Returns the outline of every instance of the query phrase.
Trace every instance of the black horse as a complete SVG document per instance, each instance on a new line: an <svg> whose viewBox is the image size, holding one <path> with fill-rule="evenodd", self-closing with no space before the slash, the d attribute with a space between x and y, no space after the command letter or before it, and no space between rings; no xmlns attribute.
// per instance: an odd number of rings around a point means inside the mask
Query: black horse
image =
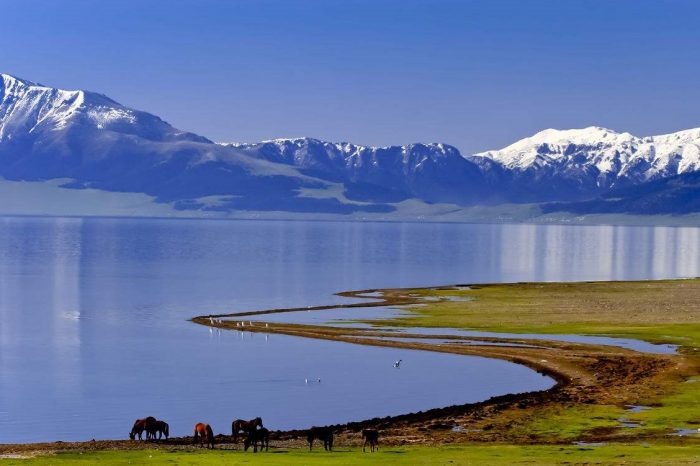
<svg viewBox="0 0 700 466"><path fill-rule="evenodd" d="M166 441L169 436L169 425L165 421L157 420L147 427L147 437L154 440L158 439L159 440L165 437Z"/></svg>
<svg viewBox="0 0 700 466"><path fill-rule="evenodd" d="M253 451L255 454L258 450L257 444L260 443L260 450L262 452L264 448L267 452L269 449L269 430L263 427L259 429L255 429L248 431L248 435L244 442L244 451L247 451L251 444L253 445Z"/></svg>
<svg viewBox="0 0 700 466"><path fill-rule="evenodd" d="M257 418L247 421L240 419L238 419L232 422L232 431L233 441L236 442L238 441L238 434L242 432L248 435L250 432L263 427L263 423L261 417L255 417Z"/></svg>
<svg viewBox="0 0 700 466"><path fill-rule="evenodd" d="M333 441L333 432L331 428L327 427L313 427L307 431L307 440L309 444L309 449L312 450L313 443L315 439L323 441L324 446L324 450L328 451L332 451Z"/></svg>
<svg viewBox="0 0 700 466"><path fill-rule="evenodd" d="M378 444L379 434L377 430L373 429L366 429L362 430L363 444L363 452L365 452L365 447L369 444L372 452L378 449Z"/></svg>

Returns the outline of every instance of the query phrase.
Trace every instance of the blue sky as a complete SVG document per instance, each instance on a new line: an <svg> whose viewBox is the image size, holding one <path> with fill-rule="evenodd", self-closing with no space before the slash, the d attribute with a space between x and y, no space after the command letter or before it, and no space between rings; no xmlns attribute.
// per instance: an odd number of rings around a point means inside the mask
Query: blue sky
<svg viewBox="0 0 700 466"><path fill-rule="evenodd" d="M301 0L297 1L75 0L0 1L0 71L58 87L98 90L126 105L155 113L179 128L193 131L218 141L250 142L277 137L304 136L374 145L400 144L419 141L452 143L466 153L500 147L547 127L564 128L600 125L644 136L700 126L700 2L692 0L656 1L599 0L371 1Z"/></svg>

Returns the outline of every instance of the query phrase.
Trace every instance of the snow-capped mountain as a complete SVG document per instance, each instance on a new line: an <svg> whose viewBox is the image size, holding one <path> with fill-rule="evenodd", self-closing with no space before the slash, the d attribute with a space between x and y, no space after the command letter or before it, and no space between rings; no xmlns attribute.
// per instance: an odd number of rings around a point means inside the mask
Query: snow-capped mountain
<svg viewBox="0 0 700 466"><path fill-rule="evenodd" d="M464 206L504 203L576 202L616 193L632 193L624 189L637 186L644 192L646 184L700 171L700 128L659 136L639 137L598 127L568 130L545 130L502 149L464 156L454 147L438 143L383 147L327 142L311 138L279 139L250 144L215 144L205 137L176 129L155 115L126 107L101 94L81 90L71 91L56 89L2 74L0 78L0 179L30 181L65 179L64 187L146 194L177 209L216 211L276 211L344 214L362 212L393 212L400 201L410 200ZM655 205L663 202L664 184L653 185Z"/></svg>
<svg viewBox="0 0 700 466"><path fill-rule="evenodd" d="M73 180L68 186L75 188L87 187L110 191L145 193L154 197L159 201L173 203L177 209L196 209L202 206L200 199L209 196L221 196L210 209L266 209L337 211L336 199L302 199L292 202L301 188L317 189L326 185L323 181L302 175L293 167L269 162L234 149L215 144L202 136L178 130L156 116L126 107L100 94L83 91L69 91L51 88L3 74L0 81L0 177L10 180L32 181L65 178Z"/></svg>
<svg viewBox="0 0 700 466"><path fill-rule="evenodd" d="M604 192L610 188L635 184L695 171L700 169L700 129L693 129L660 136L638 137L628 133L622 133L599 127L590 127L582 129L562 130L547 129L499 150L483 152L475 155L493 160L499 163L512 174L514 184L534 183L540 195L555 199L567 193L576 197L588 197ZM547 183L553 183L555 191L545 189Z"/></svg>

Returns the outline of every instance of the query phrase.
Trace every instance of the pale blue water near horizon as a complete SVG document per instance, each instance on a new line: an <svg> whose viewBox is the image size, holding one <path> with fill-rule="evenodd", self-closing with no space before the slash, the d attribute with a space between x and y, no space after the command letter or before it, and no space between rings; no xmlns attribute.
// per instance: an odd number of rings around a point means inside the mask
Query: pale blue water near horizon
<svg viewBox="0 0 700 466"><path fill-rule="evenodd" d="M228 432L232 418L261 415L273 429L350 421L480 400L496 394L547 388L552 381L525 368L501 361L283 337L215 332L186 321L195 315L342 302L332 293L352 289L487 282L669 278L700 276L700 230L693 228L600 227L378 223L48 218L0 218L0 443L125 437L134 418L151 414L169 421L175 435L187 435L196 421L212 422L216 432ZM390 363L401 357L406 362L399 372ZM305 384L303 380L321 377L322 383Z"/></svg>

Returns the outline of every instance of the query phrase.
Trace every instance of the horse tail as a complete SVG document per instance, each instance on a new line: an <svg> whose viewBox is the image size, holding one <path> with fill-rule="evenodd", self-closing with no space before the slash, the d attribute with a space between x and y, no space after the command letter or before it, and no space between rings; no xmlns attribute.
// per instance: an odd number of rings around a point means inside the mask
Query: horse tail
<svg viewBox="0 0 700 466"><path fill-rule="evenodd" d="M169 425L166 423L164 423L164 432L166 439L169 437Z"/></svg>
<svg viewBox="0 0 700 466"><path fill-rule="evenodd" d="M214 442L214 436L213 431L210 425L207 424L206 429L207 435L212 446L213 446Z"/></svg>

